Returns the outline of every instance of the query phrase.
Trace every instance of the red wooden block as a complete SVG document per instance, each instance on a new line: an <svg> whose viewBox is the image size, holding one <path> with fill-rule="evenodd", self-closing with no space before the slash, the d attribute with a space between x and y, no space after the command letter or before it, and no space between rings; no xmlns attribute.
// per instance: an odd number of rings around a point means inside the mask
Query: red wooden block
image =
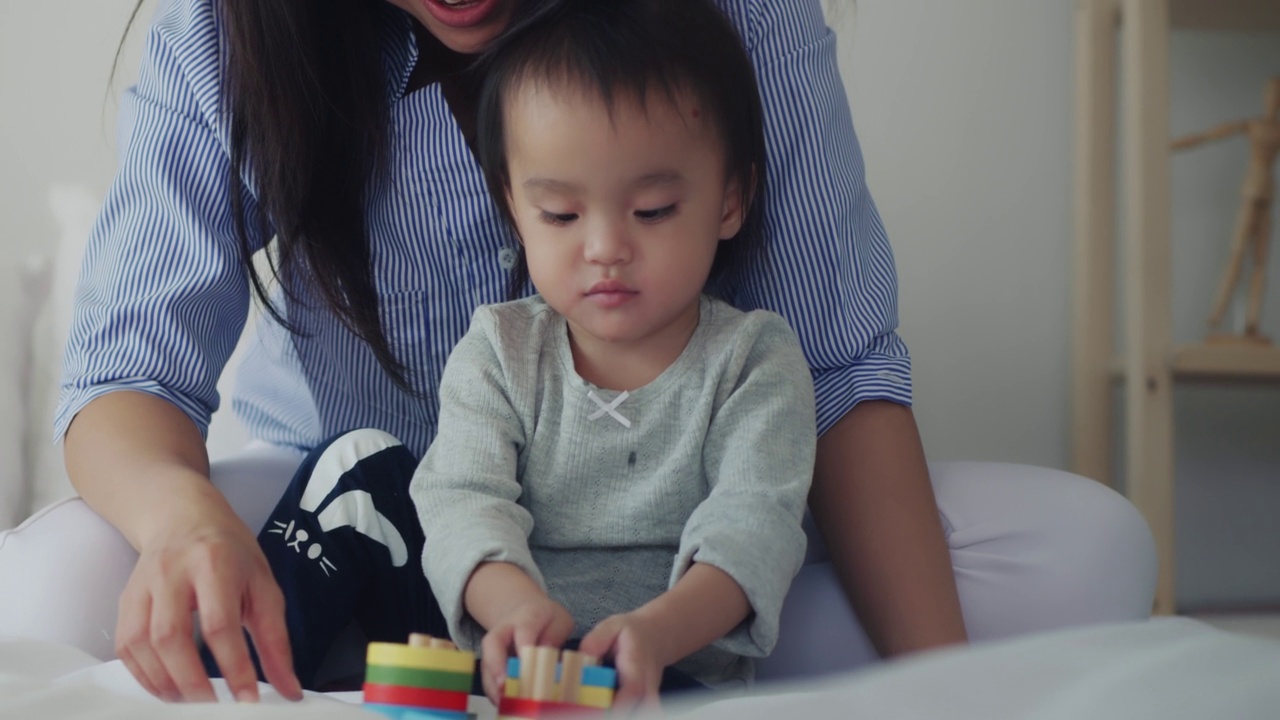
<svg viewBox="0 0 1280 720"><path fill-rule="evenodd" d="M468 694L464 692L445 691L370 683L365 683L363 687L364 701L368 703L375 703L465 712L467 710Z"/></svg>
<svg viewBox="0 0 1280 720"><path fill-rule="evenodd" d="M573 704L551 701L538 701L525 698L503 697L500 702L498 710L498 716L526 718L531 720L548 716L561 717L573 717L579 720L589 720L593 718L604 718L606 711L602 709Z"/></svg>

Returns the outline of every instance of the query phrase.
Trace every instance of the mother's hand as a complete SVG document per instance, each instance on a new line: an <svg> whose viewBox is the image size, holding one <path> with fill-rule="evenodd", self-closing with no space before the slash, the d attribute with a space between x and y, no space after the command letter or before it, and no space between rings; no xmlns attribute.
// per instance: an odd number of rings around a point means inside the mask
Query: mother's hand
<svg viewBox="0 0 1280 720"><path fill-rule="evenodd" d="M79 411L67 432L64 449L69 477L85 502L122 533L141 555L120 598L115 651L146 690L166 700L213 700L215 696L193 640L192 612L198 612L204 638L234 695L241 700L257 700L258 687L242 629L250 630L266 677L283 696L298 700L302 692L294 673L284 620L284 600L253 534L209 480L209 464L201 432L182 410L163 398L140 392L120 391L100 395Z"/></svg>
<svg viewBox="0 0 1280 720"><path fill-rule="evenodd" d="M146 545L120 599L116 646L117 654L134 676L149 692L167 701L214 701L215 695L194 641L192 613L198 613L202 635L236 699L243 701L258 700L257 678L242 628L252 636L266 679L287 699L301 699L302 691L293 669L284 616L284 598L253 535L237 517L227 517L195 524L176 521Z"/></svg>

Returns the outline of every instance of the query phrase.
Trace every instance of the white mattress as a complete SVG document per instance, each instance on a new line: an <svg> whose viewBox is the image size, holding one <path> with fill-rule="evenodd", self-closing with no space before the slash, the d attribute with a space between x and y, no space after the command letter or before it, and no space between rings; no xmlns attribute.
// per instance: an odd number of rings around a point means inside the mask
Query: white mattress
<svg viewBox="0 0 1280 720"><path fill-rule="evenodd" d="M1215 718L1274 720L1280 717L1280 642L1228 633L1189 619L1168 618L1144 622L1075 629L919 656L851 674L835 676L803 685L762 688L770 693L723 699L696 708L668 707L669 712L703 720L767 720L811 718L986 720L1021 718L1032 720L1185 720ZM264 685L262 705L164 705L146 695L118 662L102 664L77 650L60 645L18 640L0 640L0 718L63 718L147 720L173 718L350 720L379 717L359 708L357 692L336 697L313 694L298 704L284 702ZM492 707L477 698L472 710L491 717Z"/></svg>

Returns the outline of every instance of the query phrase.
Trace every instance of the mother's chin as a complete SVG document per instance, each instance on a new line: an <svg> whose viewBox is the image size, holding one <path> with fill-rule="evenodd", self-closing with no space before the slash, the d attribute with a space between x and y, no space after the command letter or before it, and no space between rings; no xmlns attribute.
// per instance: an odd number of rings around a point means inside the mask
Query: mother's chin
<svg viewBox="0 0 1280 720"><path fill-rule="evenodd" d="M514 9L524 0L387 0L413 16L446 47L456 52L472 55L482 50L508 26Z"/></svg>

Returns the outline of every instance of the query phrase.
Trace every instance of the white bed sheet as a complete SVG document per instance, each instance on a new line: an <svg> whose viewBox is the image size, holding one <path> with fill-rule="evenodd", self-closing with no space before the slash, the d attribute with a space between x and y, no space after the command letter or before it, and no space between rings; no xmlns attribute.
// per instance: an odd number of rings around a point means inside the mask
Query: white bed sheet
<svg viewBox="0 0 1280 720"><path fill-rule="evenodd" d="M703 720L767 720L811 718L873 718L877 720L995 720L1008 717L1030 720L1195 720L1217 718L1272 720L1280 717L1280 642L1227 633L1190 619L1166 618L1143 622L1081 628L919 656L851 674L839 675L802 685L769 688L770 693L724 699L696 708L668 707L668 713ZM45 718L166 720L170 718L206 718L210 720L273 720L291 718L350 720L379 717L351 703L359 695L350 693L337 698L313 694L300 703L287 703L263 686L264 704L166 705L150 698L134 683L119 663L101 663L78 650L57 644L0 639L0 718ZM491 717L491 706L479 700L472 709Z"/></svg>

